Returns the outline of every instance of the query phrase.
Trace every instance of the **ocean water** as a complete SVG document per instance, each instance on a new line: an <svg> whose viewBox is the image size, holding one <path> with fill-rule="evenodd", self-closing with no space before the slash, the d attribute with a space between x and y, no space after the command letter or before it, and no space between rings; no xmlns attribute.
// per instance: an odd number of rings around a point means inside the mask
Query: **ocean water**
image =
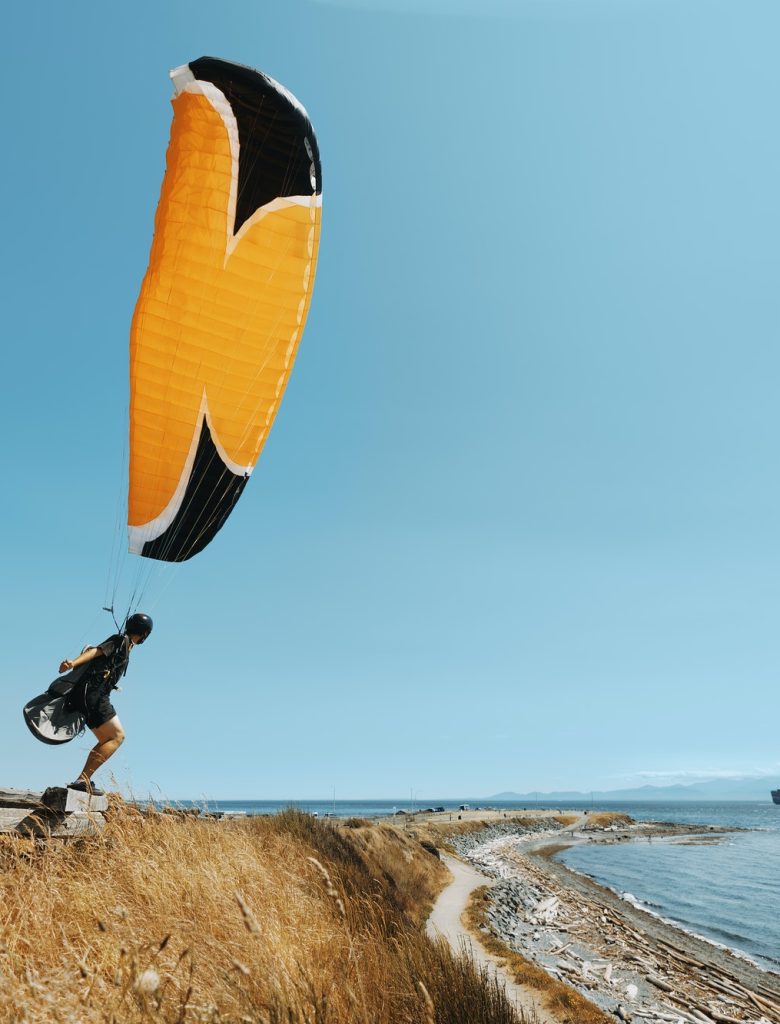
<svg viewBox="0 0 780 1024"><path fill-rule="evenodd" d="M719 843L700 843L667 839L656 839L609 845L584 845L569 848L559 856L563 863L620 893L630 893L644 908L697 934L742 953L762 967L780 973L780 806L767 803L683 803L611 804L609 809L624 810L635 818L748 828L749 832L724 834Z"/></svg>
<svg viewBox="0 0 780 1024"><path fill-rule="evenodd" d="M293 807L320 816L331 816L339 818L358 817L371 818L393 816L399 811L422 810L427 808L444 806L448 811L456 813L460 803L468 803L473 807L477 805L472 801L461 801L446 800L412 803L408 800L321 800L292 799L283 801L275 800L244 800L178 801L175 805L183 808L192 807L199 807L205 810L252 815L263 815L274 814L286 808Z"/></svg>
<svg viewBox="0 0 780 1024"><path fill-rule="evenodd" d="M517 810L523 807L516 801L486 801L474 798L411 800L401 797L395 800L320 800L308 799L270 800L225 800L179 801L174 804L183 808L194 807L221 812L251 814L274 814L285 808L294 807L319 816L375 818L441 807L456 816L460 805L467 804L471 809L486 808L505 810ZM588 807L594 806L590 803L545 803L540 800L524 805L526 809Z"/></svg>

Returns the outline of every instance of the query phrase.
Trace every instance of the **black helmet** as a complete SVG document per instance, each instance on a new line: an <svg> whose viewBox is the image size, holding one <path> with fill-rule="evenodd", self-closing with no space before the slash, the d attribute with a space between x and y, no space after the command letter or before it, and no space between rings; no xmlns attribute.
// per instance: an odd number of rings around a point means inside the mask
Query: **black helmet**
<svg viewBox="0 0 780 1024"><path fill-rule="evenodd" d="M152 631L153 627L153 622L149 615L142 613L135 613L127 619L124 631L128 635L132 634L140 636L138 643L143 643Z"/></svg>

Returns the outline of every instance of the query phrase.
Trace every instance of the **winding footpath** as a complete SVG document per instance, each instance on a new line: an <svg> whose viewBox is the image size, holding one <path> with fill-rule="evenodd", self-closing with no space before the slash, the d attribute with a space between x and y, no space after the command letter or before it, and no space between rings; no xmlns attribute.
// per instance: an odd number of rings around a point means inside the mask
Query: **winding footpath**
<svg viewBox="0 0 780 1024"><path fill-rule="evenodd" d="M462 923L461 918L468 904L471 893L480 886L492 884L495 880L454 858L443 854L443 859L453 876L453 880L441 893L436 901L426 926L429 937L445 939L457 955L464 953L473 959L474 963L485 970L490 978L495 979L505 990L508 999L518 1013L519 1019L530 1024L558 1024L557 1020L544 1009L533 991L514 982L500 964L499 960L486 951L472 936Z"/></svg>

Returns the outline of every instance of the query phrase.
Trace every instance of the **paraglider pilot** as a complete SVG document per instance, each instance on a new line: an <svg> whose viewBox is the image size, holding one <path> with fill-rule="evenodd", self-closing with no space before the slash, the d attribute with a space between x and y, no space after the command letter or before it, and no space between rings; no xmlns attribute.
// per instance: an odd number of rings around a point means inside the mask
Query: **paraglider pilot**
<svg viewBox="0 0 780 1024"><path fill-rule="evenodd" d="M122 633L113 635L96 647L87 648L75 658L63 660L59 668L60 674L87 663L89 666L74 687L69 702L73 708L84 713L87 725L99 741L90 752L80 775L68 788L97 795L103 795L91 782L92 776L118 749L126 736L109 696L127 670L130 654L134 646L142 644L149 636L153 627L152 619L144 613L135 613L128 618Z"/></svg>

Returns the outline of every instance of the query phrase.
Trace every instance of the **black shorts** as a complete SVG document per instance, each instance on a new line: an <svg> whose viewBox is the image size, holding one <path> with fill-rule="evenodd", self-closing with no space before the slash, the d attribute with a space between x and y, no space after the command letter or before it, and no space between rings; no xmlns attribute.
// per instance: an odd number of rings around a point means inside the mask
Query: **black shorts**
<svg viewBox="0 0 780 1024"><path fill-rule="evenodd" d="M107 695L103 695L94 702L88 702L86 709L86 724L91 729L99 728L118 714Z"/></svg>
<svg viewBox="0 0 780 1024"><path fill-rule="evenodd" d="M97 682L86 676L75 685L68 696L69 709L81 712L85 717L86 725L91 729L98 728L116 716L116 711L110 700L111 687L102 682Z"/></svg>

